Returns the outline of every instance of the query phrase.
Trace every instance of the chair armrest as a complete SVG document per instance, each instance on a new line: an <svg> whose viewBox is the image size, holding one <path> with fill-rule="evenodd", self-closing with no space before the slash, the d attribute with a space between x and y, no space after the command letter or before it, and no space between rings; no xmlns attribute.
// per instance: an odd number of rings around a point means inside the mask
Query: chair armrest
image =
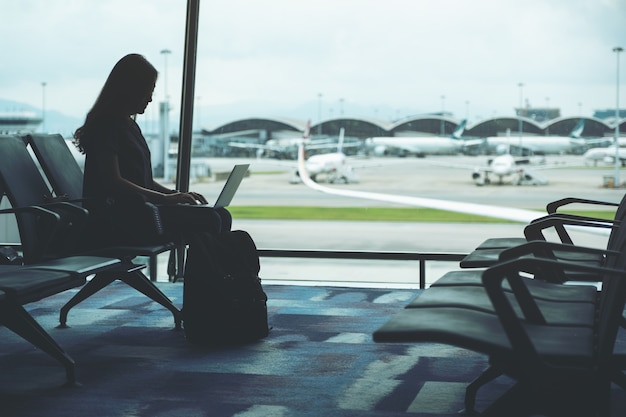
<svg viewBox="0 0 626 417"><path fill-rule="evenodd" d="M0 214L13 214L28 213L38 215L45 219L52 224L57 224L60 220L60 215L57 213L48 209L38 206L28 206L26 207L8 208L0 210Z"/></svg>
<svg viewBox="0 0 626 417"><path fill-rule="evenodd" d="M88 216L88 210L82 207L75 204L71 201L52 201L38 206L52 211L61 212L61 215L69 215L74 217L74 220L85 220Z"/></svg>
<svg viewBox="0 0 626 417"><path fill-rule="evenodd" d="M49 202L36 207L41 210L45 210L56 214L54 226L40 220L26 227L27 235L23 236L24 231L20 228L20 236L24 250L25 259L30 263L49 258L64 257L79 252L79 245L87 223L88 211L80 206L67 202ZM36 229L36 236L32 235L32 228Z"/></svg>
<svg viewBox="0 0 626 417"><path fill-rule="evenodd" d="M618 251L580 246L540 240L535 240L510 248L503 250L500 255L500 261L507 261L531 254L541 258L551 259L554 251L560 251L576 253L583 253L600 256L609 254L618 255L622 254ZM545 254L549 253L547 257L541 255Z"/></svg>
<svg viewBox="0 0 626 417"><path fill-rule="evenodd" d="M52 197L46 197L45 199L47 204L48 203L67 202L68 203L81 203L88 200L89 199L82 198L78 198L70 199L67 195L63 194L63 195Z"/></svg>
<svg viewBox="0 0 626 417"><path fill-rule="evenodd" d="M23 251L28 253L28 258L35 260L42 259L44 255L52 244L55 236L58 233L61 220L61 216L54 211L37 206L28 206L24 207L9 208L0 210L0 214L28 215L32 215L37 223L37 229L38 235L37 242L21 242Z"/></svg>
<svg viewBox="0 0 626 417"><path fill-rule="evenodd" d="M561 199L556 200L547 204L546 209L549 214L556 213L559 208L569 204L580 204L601 205L605 206L618 207L620 203L615 203L603 201L571 197Z"/></svg>
<svg viewBox="0 0 626 417"><path fill-rule="evenodd" d="M613 207L619 208L620 203L615 203L603 201L580 198L573 197L569 197L553 201L547 204L546 209L549 214L555 214L559 208L563 207L569 204L582 204L597 205ZM572 243L571 239L565 230L562 226L555 226L556 229L559 236L564 243Z"/></svg>
<svg viewBox="0 0 626 417"><path fill-rule="evenodd" d="M80 245L87 226L89 213L85 208L69 202L53 202L41 206L55 212L60 215L60 220L57 234L52 236L49 249L46 254L53 257L65 257L74 254L80 250Z"/></svg>
<svg viewBox="0 0 626 417"><path fill-rule="evenodd" d="M558 213L553 213L531 220L530 224L531 223L544 220L550 218L571 219L575 220L584 221L604 223L615 224L620 223L620 220L600 218L587 216L578 215L566 213L560 213L556 212Z"/></svg>
<svg viewBox="0 0 626 417"><path fill-rule="evenodd" d="M542 230L554 227L562 243L572 244L574 243L564 227L565 225L611 229L618 226L618 223L608 222L601 220L592 220L590 221L582 220L560 216L547 216L544 218L528 224L524 229L524 234L528 241L537 240L546 240Z"/></svg>
<svg viewBox="0 0 626 417"><path fill-rule="evenodd" d="M534 219L530 222L528 226L535 223L539 223L549 219L559 219L563 222L570 220L585 221L590 223L589 226L595 223L613 225L618 225L622 222L618 220L605 219L586 216L582 216L565 213L554 213ZM560 238L561 242L573 244L573 241L563 224L555 223L557 224L552 225ZM530 229L532 229L537 226L531 226Z"/></svg>
<svg viewBox="0 0 626 417"><path fill-rule="evenodd" d="M499 261L504 262L524 257L528 255L532 255L537 258L556 260L555 251L596 255L599 257L604 257L608 255L614 255L619 256L620 252L610 250L586 247L539 240L540 241L533 241L502 251L499 257ZM551 267L547 270L541 271L541 279L555 283L562 283L569 280L566 270L570 272L572 271L565 267L570 263L559 259L558 267Z"/></svg>

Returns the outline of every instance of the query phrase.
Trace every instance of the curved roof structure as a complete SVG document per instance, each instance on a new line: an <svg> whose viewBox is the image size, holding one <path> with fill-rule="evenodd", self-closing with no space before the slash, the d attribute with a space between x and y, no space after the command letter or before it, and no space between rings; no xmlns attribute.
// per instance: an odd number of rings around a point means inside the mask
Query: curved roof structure
<svg viewBox="0 0 626 417"><path fill-rule="evenodd" d="M418 136L426 134L431 135L437 135L442 134L446 135L451 134L458 125L459 121L453 118L439 115L421 115L407 118L406 118L393 124L389 130L390 136Z"/></svg>
<svg viewBox="0 0 626 417"><path fill-rule="evenodd" d="M337 118L324 121L311 127L311 134L334 135L338 135L341 128L345 128L345 135L350 137L365 138L373 136L388 136L388 124L379 120L360 118Z"/></svg>
<svg viewBox="0 0 626 417"><path fill-rule="evenodd" d="M267 118L249 118L230 122L215 129L208 133L213 134L220 134L251 130L263 130L268 133L267 137L271 139L271 132L283 131L303 132L306 126L306 122L301 120L294 119L280 118L271 119Z"/></svg>
<svg viewBox="0 0 626 417"><path fill-rule="evenodd" d="M392 123L370 118L337 118L325 120L311 127L311 135L337 135L342 127L346 136L364 139L369 137L390 136L450 135L458 125L460 121L451 117L436 115L418 115ZM230 122L221 126L210 132L205 132L211 134L223 134L244 131L258 130L263 133L258 136L268 139L283 135L287 132L296 132L300 134L306 129L307 121L295 119L281 118L247 118ZM489 118L480 121L465 129L464 135L470 137L480 137L501 136L508 132L518 132L520 119L514 116ZM524 134L564 136L569 135L578 123L582 117L564 117L551 120L545 123L539 123L532 119L522 117L522 130ZM583 117L585 124L582 137L598 137L611 136L616 126L607 124L604 120L591 117ZM619 125L619 132L626 133L626 120L622 120Z"/></svg>
<svg viewBox="0 0 626 417"><path fill-rule="evenodd" d="M519 132L519 121L522 120L522 131L527 134L534 134L539 135L543 134L543 130L541 126L532 119L523 117L522 118L514 117L496 117L481 121L470 128L466 129L466 134L469 136L482 137L488 137L501 135L507 131L514 132Z"/></svg>

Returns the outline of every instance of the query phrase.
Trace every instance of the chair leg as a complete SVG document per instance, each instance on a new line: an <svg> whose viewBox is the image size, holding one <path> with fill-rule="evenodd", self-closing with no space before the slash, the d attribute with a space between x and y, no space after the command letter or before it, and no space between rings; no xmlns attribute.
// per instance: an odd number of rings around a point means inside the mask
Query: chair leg
<svg viewBox="0 0 626 417"><path fill-rule="evenodd" d="M168 265L167 269L169 281L171 282L175 282L177 275L177 266L176 268L177 262L176 256L177 254L176 249L169 250Z"/></svg>
<svg viewBox="0 0 626 417"><path fill-rule="evenodd" d="M464 410L466 414L472 414L476 413L475 407L475 403L478 390L483 386L498 377L502 375L502 372L497 368L493 366L490 366L480 375L468 385L466 389L465 400L465 410Z"/></svg>
<svg viewBox="0 0 626 417"><path fill-rule="evenodd" d="M67 317L70 309L89 297L102 289L117 279L116 274L112 273L98 273L77 292L60 310L60 323L59 328L67 328Z"/></svg>
<svg viewBox="0 0 626 417"><path fill-rule="evenodd" d="M150 280L156 282L158 277L157 272L157 264L158 264L157 260L157 256L156 254L149 256L149 268Z"/></svg>
<svg viewBox="0 0 626 417"><path fill-rule="evenodd" d="M170 299L155 286L153 282L148 279L140 271L134 271L124 275L119 279L127 284L163 306L172 312L175 320L175 328L179 331L182 327L182 314L180 310L174 306Z"/></svg>
<svg viewBox="0 0 626 417"><path fill-rule="evenodd" d="M61 347L34 319L21 305L8 302L4 302L0 307L0 322L6 327L60 362L65 367L66 373L66 385L76 385L75 362Z"/></svg>
<svg viewBox="0 0 626 417"><path fill-rule="evenodd" d="M173 313L175 322L175 326L177 330L182 329L182 314L180 310L174 306L170 299L164 294L143 274L139 271L128 271L130 272L114 273L109 272L97 274L76 294L61 308L60 315L60 323L59 327L64 328L68 327L66 323L69 310L73 307L105 287L117 279L121 280L127 284L163 306Z"/></svg>
<svg viewBox="0 0 626 417"><path fill-rule="evenodd" d="M182 243L177 246L176 251L177 249L177 271L176 280L180 279L184 277L184 273L186 254L187 247L185 243Z"/></svg>

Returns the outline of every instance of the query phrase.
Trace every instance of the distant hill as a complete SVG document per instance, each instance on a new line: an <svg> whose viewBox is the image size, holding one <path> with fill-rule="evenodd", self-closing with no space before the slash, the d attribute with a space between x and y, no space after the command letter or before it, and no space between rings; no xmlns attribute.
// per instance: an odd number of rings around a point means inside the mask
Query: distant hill
<svg viewBox="0 0 626 417"><path fill-rule="evenodd" d="M16 101L0 98L0 112L19 112L23 111L36 112L40 112L40 108L24 103Z"/></svg>
<svg viewBox="0 0 626 417"><path fill-rule="evenodd" d="M83 120L60 112L52 109L47 109L45 116L45 120L40 127L40 131L44 131L44 124L46 131L54 133L60 133L64 136L70 136L75 129L83 122ZM41 115L42 109L38 107L22 102L0 98L0 112L32 112L38 115Z"/></svg>

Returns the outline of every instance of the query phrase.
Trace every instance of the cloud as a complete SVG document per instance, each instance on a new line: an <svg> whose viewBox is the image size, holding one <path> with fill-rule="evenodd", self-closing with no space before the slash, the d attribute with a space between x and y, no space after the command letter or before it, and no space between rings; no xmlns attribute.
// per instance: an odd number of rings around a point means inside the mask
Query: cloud
<svg viewBox="0 0 626 417"><path fill-rule="evenodd" d="M549 104L560 107L565 115L614 105L615 77L615 54L610 50L617 45L626 46L623 24L626 19L626 6L620 0L513 0L509 1L485 0L321 0L314 2L296 2L289 0L216 0L201 2L197 79L198 102L207 105L223 105L241 102L272 102L297 107L322 95L327 108L337 107L340 100L365 108L392 107L407 113L438 111L442 107L462 118L468 109L477 116L510 115L519 103L519 82L524 83L523 94L534 105ZM5 98L40 105L42 97L41 81L47 82L47 105L81 118L89 108L114 62L129 52L143 53L162 73L155 94L155 102L163 99L165 77L173 107L178 109L182 71L185 0L24 0L3 5L3 21L0 36L12 41L12 48L6 48L0 67L0 94ZM172 50L167 58L159 52L164 49Z"/></svg>

